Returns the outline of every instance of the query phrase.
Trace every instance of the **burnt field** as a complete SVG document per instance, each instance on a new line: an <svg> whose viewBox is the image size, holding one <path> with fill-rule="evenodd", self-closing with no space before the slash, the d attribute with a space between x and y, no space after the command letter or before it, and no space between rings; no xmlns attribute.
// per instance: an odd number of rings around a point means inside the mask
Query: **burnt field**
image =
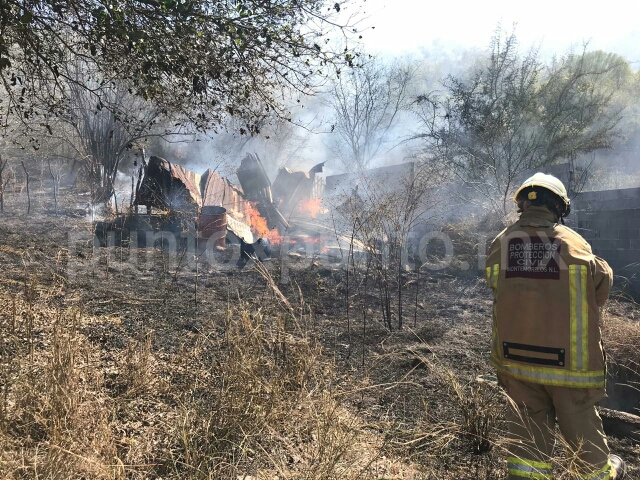
<svg viewBox="0 0 640 480"><path fill-rule="evenodd" d="M602 385L603 373L595 318L608 268L603 264L588 273L584 244L551 225L567 222L614 271L613 290L601 313L608 395L597 405L612 452L627 462L630 479L640 479L640 84L636 24L613 8L520 9L521 2L418 3L303 0L169 0L97 1L11 0L0 7L0 479L425 480L506 479L507 459L532 443L542 450L535 421L523 446L507 443L510 399L499 386L489 356L503 356L506 373L559 385ZM511 473L562 480L605 475L620 465L582 465L587 454L566 425L567 442L557 430L548 460L527 452L509 462ZM566 404L593 417L592 392L572 390ZM488 245L521 215L521 229L488 258Z"/></svg>
<svg viewBox="0 0 640 480"><path fill-rule="evenodd" d="M0 471L3 478L56 478L405 479L503 479L506 442L500 437L506 400L492 381L489 364L490 294L482 278L469 271L462 277L445 272L404 272L400 275L403 328L399 331L397 290L385 314L378 283L359 267L304 258L301 254L279 256L277 249L271 262L237 268L230 252L219 252L219 262L202 265L177 257L170 261L162 248L98 247L68 240L91 233L92 223L69 208L58 215L6 214L0 218L0 361ZM606 307L603 326L614 395L606 406L632 412L638 405L633 388L613 387L614 378L633 387L640 356L640 308L623 294L617 292ZM613 422L606 421L612 450L630 462L630 478L638 478L640 447ZM570 461L557 441L556 478L569 478Z"/></svg>

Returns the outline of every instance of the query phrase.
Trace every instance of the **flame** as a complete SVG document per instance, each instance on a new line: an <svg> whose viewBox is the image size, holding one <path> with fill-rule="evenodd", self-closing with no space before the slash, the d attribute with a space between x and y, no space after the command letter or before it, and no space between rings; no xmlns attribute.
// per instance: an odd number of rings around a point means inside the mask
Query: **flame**
<svg viewBox="0 0 640 480"><path fill-rule="evenodd" d="M278 229L268 229L267 221L260 213L256 207L256 202L246 202L244 212L246 219L252 230L259 237L266 238L273 244L280 244L282 239L277 230Z"/></svg>
<svg viewBox="0 0 640 480"><path fill-rule="evenodd" d="M321 204L322 198L316 198L314 199L305 199L300 202L298 207L300 212L309 213L311 217L315 219L321 211Z"/></svg>

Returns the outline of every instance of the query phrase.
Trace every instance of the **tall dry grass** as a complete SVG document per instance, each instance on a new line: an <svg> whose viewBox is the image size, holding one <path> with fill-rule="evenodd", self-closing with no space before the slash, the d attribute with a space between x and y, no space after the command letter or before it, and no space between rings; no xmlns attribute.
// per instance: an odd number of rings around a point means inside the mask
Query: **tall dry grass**
<svg viewBox="0 0 640 480"><path fill-rule="evenodd" d="M307 329L309 308L300 293L295 301L286 298L265 270L260 272L269 293L257 301L228 298L224 315L212 315L194 335L142 327L125 331L113 317L92 317L78 310L59 307L64 290L57 284L45 287L28 281L19 292L0 286L0 478L101 479L185 478L196 479L359 479L502 478L508 447L502 413L508 401L494 384L467 380L443 362L420 351L414 352L426 369L441 402L448 407L444 416L433 415L425 400L423 416L409 421L400 415L377 420L358 413L344 399L363 389L390 390L394 385L362 385L356 376L341 369ZM635 323L618 318L605 325L604 334L617 337L617 355L632 358L638 344ZM557 478L569 478L577 467L575 452L559 448L552 459L557 466ZM180 348L164 349L161 335L174 335ZM91 330L105 329L110 335L93 337Z"/></svg>
<svg viewBox="0 0 640 480"><path fill-rule="evenodd" d="M83 315L79 311L54 308L45 288L32 286L21 294L0 294L0 450L0 478L16 479L37 478L63 479L180 478L207 479L246 478L353 479L380 478L388 472L397 472L389 478L417 478L414 471L383 458L383 438L366 430L364 423L341 404L332 363L323 358L321 347L302 329L304 307L291 306L277 290L272 293L286 304L275 302L259 307L241 301L231 302L223 323L212 321L190 342L185 342L177 352L167 353L155 347L157 332L141 329L138 335L113 344L88 338L91 327L98 325L124 335L117 322Z"/></svg>
<svg viewBox="0 0 640 480"><path fill-rule="evenodd" d="M98 478L119 478L113 462L116 450L109 427L110 414L97 357L85 337L78 333L78 316L76 312L41 308L35 303L37 294L30 293L22 297L14 296L0 300L6 314L1 317L3 347L0 353L2 392L1 404L0 441L2 452L0 471L4 478L77 478L82 476Z"/></svg>
<svg viewBox="0 0 640 480"><path fill-rule="evenodd" d="M607 353L609 363L615 366L621 366L638 373L638 377L640 377L640 318L633 318L632 303L614 299L608 303L606 307L603 311L602 320L602 334L604 346ZM619 310L621 314L614 314L615 310Z"/></svg>

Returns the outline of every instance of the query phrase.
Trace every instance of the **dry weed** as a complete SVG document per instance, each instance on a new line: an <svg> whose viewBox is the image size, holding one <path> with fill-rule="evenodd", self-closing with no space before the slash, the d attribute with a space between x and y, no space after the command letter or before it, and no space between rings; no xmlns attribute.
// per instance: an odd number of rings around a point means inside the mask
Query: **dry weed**
<svg viewBox="0 0 640 480"><path fill-rule="evenodd" d="M413 352L438 380L441 385L444 397L443 401L454 407L455 417L445 422L440 421L435 424L424 424L423 427L427 427L423 434L425 440L429 439L441 448L448 446L454 436L462 440L474 454L484 454L491 450L496 439L496 430L503 406L503 394L497 386L487 382L474 381L465 383L449 368L437 362L435 358L428 358L419 352Z"/></svg>
<svg viewBox="0 0 640 480"><path fill-rule="evenodd" d="M132 397L143 395L153 391L156 395L161 389L158 384L154 369L155 362L152 352L152 332L146 332L146 334L141 334L138 339L130 341L128 344L121 362L119 386L127 397Z"/></svg>
<svg viewBox="0 0 640 480"><path fill-rule="evenodd" d="M267 314L261 311L254 312L242 307L234 309L225 326L225 336L218 341L209 341L209 347L200 349L195 368L202 373L191 389L181 399L181 412L172 427L176 441L173 462L176 473L194 478L242 478L246 475L259 478L342 479L371 477L361 476L375 459L377 450L370 445L361 451L356 446L362 434L361 425L344 409L330 392L331 369L321 361L319 347L298 332L289 332L284 329L286 313Z"/></svg>
<svg viewBox="0 0 640 480"><path fill-rule="evenodd" d="M621 316L611 314L611 308L622 307L619 303L614 301L609 304L604 312L602 326L603 342L608 356L607 360L612 364L622 366L636 372L640 372L640 322L636 320L632 320Z"/></svg>
<svg viewBox="0 0 640 480"><path fill-rule="evenodd" d="M0 469L4 478L70 478L84 476L95 478L117 478L112 468L115 449L108 426L108 410L105 397L101 392L101 377L94 367L94 357L91 347L77 330L78 315L74 312L43 309L34 302L38 294L30 289L24 299L13 297L9 300L12 306L10 318L2 317L2 334L9 349L2 352L2 430L0 438L3 453Z"/></svg>

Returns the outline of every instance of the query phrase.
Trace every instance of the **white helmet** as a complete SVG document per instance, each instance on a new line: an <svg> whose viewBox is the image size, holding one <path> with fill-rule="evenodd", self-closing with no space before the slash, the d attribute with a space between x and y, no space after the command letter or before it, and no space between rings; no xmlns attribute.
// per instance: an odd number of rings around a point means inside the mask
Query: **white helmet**
<svg viewBox="0 0 640 480"><path fill-rule="evenodd" d="M554 176L539 172L524 181L520 187L516 192L514 196L514 201L516 201L521 191L528 187L542 187L552 192L562 199L568 208L570 205L570 200L568 196L566 188L560 180Z"/></svg>

